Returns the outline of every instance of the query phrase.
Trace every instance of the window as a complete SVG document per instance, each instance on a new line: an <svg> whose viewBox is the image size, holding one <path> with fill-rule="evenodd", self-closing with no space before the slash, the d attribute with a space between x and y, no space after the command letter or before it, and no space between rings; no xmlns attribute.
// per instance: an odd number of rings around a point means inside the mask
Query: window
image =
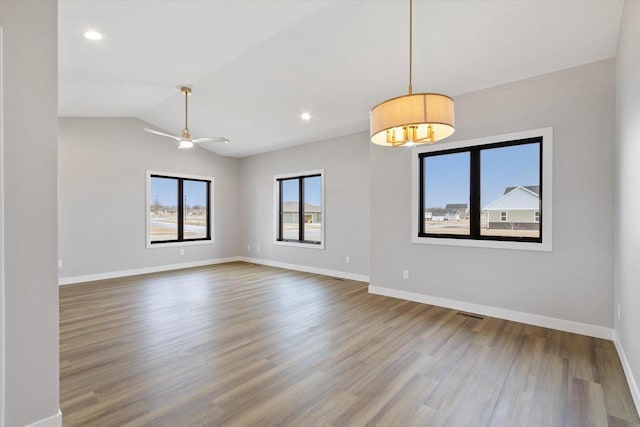
<svg viewBox="0 0 640 427"><path fill-rule="evenodd" d="M324 248L324 212L323 171L319 170L292 174L275 176L276 222L275 243L285 245Z"/></svg>
<svg viewBox="0 0 640 427"><path fill-rule="evenodd" d="M170 245L178 245L202 243L212 243L212 206L213 178L192 176L184 176L167 173L147 171L147 247L154 247Z"/></svg>
<svg viewBox="0 0 640 427"><path fill-rule="evenodd" d="M452 234L469 236L470 232L469 218L467 214L469 199L469 153L462 152L444 156L432 156L425 158L424 201L425 211L424 231L431 234L448 235Z"/></svg>
<svg viewBox="0 0 640 427"><path fill-rule="evenodd" d="M552 154L551 128L508 135L420 147L415 149L417 160L414 164L414 220L412 241L416 243L441 244L538 250L551 250L551 164Z"/></svg>
<svg viewBox="0 0 640 427"><path fill-rule="evenodd" d="M481 210L486 213L480 228L480 235L489 238L503 238L524 240L539 239L541 235L540 222L534 221L534 213L541 208L542 200L540 188L542 138L532 138L523 140L506 142L478 147L480 159L480 190Z"/></svg>
<svg viewBox="0 0 640 427"><path fill-rule="evenodd" d="M538 137L451 150L436 151L419 154L422 178L422 204L425 213L432 213L429 219L420 222L420 236L446 236L452 238L463 238L522 241L540 241L540 222L534 221L534 212L541 208L540 180L542 139ZM470 219L464 219L460 212L469 207Z"/></svg>

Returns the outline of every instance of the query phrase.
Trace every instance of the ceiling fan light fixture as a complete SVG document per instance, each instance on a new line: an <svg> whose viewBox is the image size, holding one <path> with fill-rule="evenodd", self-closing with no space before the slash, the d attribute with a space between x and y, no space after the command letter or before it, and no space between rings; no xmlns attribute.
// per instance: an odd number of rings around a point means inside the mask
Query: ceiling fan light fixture
<svg viewBox="0 0 640 427"><path fill-rule="evenodd" d="M192 141L187 139L183 139L179 141L178 149L188 149L193 147L194 145Z"/></svg>
<svg viewBox="0 0 640 427"><path fill-rule="evenodd" d="M179 142L178 149L188 149L193 147L194 143L209 142L220 142L229 143L228 139L224 137L207 137L193 138L188 126L188 97L192 92L192 88L185 86L179 87L185 99L185 126L180 136L174 135L148 128L144 128L144 131L154 134L171 138Z"/></svg>
<svg viewBox="0 0 640 427"><path fill-rule="evenodd" d="M373 107L370 112L370 134L371 142L378 145L394 147L409 144L430 144L448 137L455 132L454 102L451 97L436 93L423 93L413 94L412 89L412 44L413 0L409 0L410 7L409 32L409 79L408 94L389 99Z"/></svg>

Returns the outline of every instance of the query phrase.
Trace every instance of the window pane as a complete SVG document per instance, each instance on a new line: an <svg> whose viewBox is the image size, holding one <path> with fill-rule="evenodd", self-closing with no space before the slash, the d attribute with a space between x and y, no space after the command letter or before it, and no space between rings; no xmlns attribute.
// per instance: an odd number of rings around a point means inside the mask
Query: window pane
<svg viewBox="0 0 640 427"><path fill-rule="evenodd" d="M305 241L321 242L322 220L321 179L321 176L304 178L304 196L305 200L304 209L304 237Z"/></svg>
<svg viewBox="0 0 640 427"><path fill-rule="evenodd" d="M470 152L458 153L423 157L424 177L424 232L430 234L447 234L470 235L469 216L470 186Z"/></svg>
<svg viewBox="0 0 640 427"><path fill-rule="evenodd" d="M501 236L539 238L540 234L539 212L540 208L540 143L533 143L506 147L486 149L481 151L481 228L480 233L484 236Z"/></svg>
<svg viewBox="0 0 640 427"><path fill-rule="evenodd" d="M151 177L150 182L150 210L149 214L150 234L150 242L158 241L178 240L177 223L178 180L170 178Z"/></svg>
<svg viewBox="0 0 640 427"><path fill-rule="evenodd" d="M299 179L294 179L282 180L282 192L281 196L282 200L282 238L286 240L299 240Z"/></svg>
<svg viewBox="0 0 640 427"><path fill-rule="evenodd" d="M199 181L183 180L183 210L184 214L183 221L183 237L185 240L190 239L201 239L207 237L208 218L207 211L207 182Z"/></svg>

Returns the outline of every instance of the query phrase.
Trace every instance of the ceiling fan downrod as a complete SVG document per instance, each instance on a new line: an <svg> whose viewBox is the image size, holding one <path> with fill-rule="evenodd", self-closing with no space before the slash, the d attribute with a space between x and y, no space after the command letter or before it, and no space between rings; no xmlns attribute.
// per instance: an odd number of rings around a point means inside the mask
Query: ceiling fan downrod
<svg viewBox="0 0 640 427"><path fill-rule="evenodd" d="M188 128L188 96L192 93L192 89L189 87L183 86L180 91L184 94L185 98L185 127L183 131L182 132L182 137L185 139L191 139L191 134L189 129Z"/></svg>

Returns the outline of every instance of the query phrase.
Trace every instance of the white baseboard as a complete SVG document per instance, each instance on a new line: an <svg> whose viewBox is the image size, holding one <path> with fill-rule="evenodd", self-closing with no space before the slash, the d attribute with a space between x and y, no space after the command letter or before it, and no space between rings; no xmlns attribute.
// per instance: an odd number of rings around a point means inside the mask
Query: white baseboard
<svg viewBox="0 0 640 427"><path fill-rule="evenodd" d="M614 331L614 343L623 368L632 397L635 404L636 410L640 417L640 389L632 371L621 342L617 334L617 331Z"/></svg>
<svg viewBox="0 0 640 427"><path fill-rule="evenodd" d="M135 269L117 271L78 276L59 278L59 285L63 285L79 283L100 280L130 276L166 271L181 269L204 266L239 261L241 257L230 257L224 258L182 263Z"/></svg>
<svg viewBox="0 0 640 427"><path fill-rule="evenodd" d="M582 323L505 309L450 299L435 297L428 295L369 285L369 293L386 296L463 311L538 326L609 340L613 340L613 329L600 326Z"/></svg>
<svg viewBox="0 0 640 427"><path fill-rule="evenodd" d="M305 272L341 278L368 283L370 276L321 268L285 263L261 259L245 257L239 257L239 260L251 263L292 270Z"/></svg>
<svg viewBox="0 0 640 427"><path fill-rule="evenodd" d="M27 427L62 427L62 414L59 408L57 413L49 417L40 420L28 425Z"/></svg>
<svg viewBox="0 0 640 427"><path fill-rule="evenodd" d="M272 261L254 258L242 257L229 257L224 258L159 266L110 272L59 278L59 285L63 285L94 281L152 273L217 264L240 261L269 266L324 275L358 281L369 282L369 276L339 271Z"/></svg>

